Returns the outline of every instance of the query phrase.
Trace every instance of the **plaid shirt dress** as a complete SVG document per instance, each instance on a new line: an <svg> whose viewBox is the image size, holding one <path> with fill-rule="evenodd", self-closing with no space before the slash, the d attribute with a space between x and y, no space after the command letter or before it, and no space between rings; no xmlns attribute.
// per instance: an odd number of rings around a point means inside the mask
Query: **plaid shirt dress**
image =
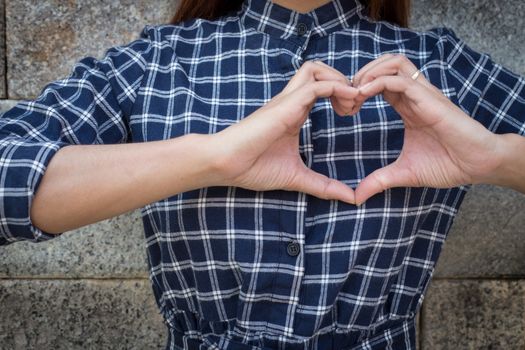
<svg viewBox="0 0 525 350"><path fill-rule="evenodd" d="M420 307L447 233L470 185L447 189L425 188L393 188L372 197L360 207L289 191L254 191L233 187L209 187L178 194L141 208L153 291L170 333L166 349L415 349L414 318ZM251 114L280 92L305 60L321 60L351 78L365 64L385 53L405 54L431 82L463 110L493 132L525 134L525 80L492 61L489 56L474 51L445 27L421 32L371 20L358 0L335 0L304 15L265 0L246 0L242 8L213 21L198 19L172 25L147 25L133 43L110 48L100 60L88 56L77 63L69 77L48 84L34 101L22 101L0 116L0 245L22 240L38 242L56 237L33 226L29 213L32 200L52 156L63 147L75 144L110 144L164 140L190 133L213 134ZM394 161L403 147L404 123L390 105L380 96L370 99L353 118L337 118L327 98L318 100L301 130L299 151L307 167L354 187L369 173Z"/></svg>

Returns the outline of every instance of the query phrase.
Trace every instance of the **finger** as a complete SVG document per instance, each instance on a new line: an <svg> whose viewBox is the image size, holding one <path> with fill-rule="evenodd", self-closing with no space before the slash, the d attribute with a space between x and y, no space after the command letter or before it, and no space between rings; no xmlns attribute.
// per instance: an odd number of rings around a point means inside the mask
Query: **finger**
<svg viewBox="0 0 525 350"><path fill-rule="evenodd" d="M354 108L356 104L355 98L348 99L346 98L339 98L335 96L331 98L331 103L333 108L337 115L342 116L346 116L356 114L351 112L356 108ZM353 85L352 81L339 71L338 70L319 60L314 60L313 63L321 65L332 71L336 74L340 74L344 78L344 82L352 87Z"/></svg>
<svg viewBox="0 0 525 350"><path fill-rule="evenodd" d="M357 115L357 114L361 109L363 103L359 102L358 102L348 111L347 115L349 116L353 116Z"/></svg>
<svg viewBox="0 0 525 350"><path fill-rule="evenodd" d="M333 81L318 81L307 84L289 94L284 96L279 104L274 104L275 112L269 113L266 118L256 118L252 122L256 130L262 130L268 127L276 128L276 125L282 125L286 131L295 130L302 125L306 120L308 113L319 98L328 97L333 97L347 99L356 98L359 94L359 90L338 81ZM245 120L251 117L243 119Z"/></svg>
<svg viewBox="0 0 525 350"><path fill-rule="evenodd" d="M356 73L352 79L353 85L353 86L357 87L361 85L361 80L363 75L371 68L376 65L381 63L394 57L394 55L392 54L385 54L375 59L368 63L364 66Z"/></svg>
<svg viewBox="0 0 525 350"><path fill-rule="evenodd" d="M350 100L358 97L360 93L358 89L354 88L339 81L318 81L305 85L296 91L294 98L297 102L310 103L320 98L333 97Z"/></svg>
<svg viewBox="0 0 525 350"><path fill-rule="evenodd" d="M398 165L399 163L395 162L387 166L376 170L363 179L355 190L355 195L356 205L360 205L374 195L382 192L389 188L415 186L414 180L410 171Z"/></svg>
<svg viewBox="0 0 525 350"><path fill-rule="evenodd" d="M360 86L364 85L380 76L393 75L399 75L407 77L411 77L417 70L417 68L409 59L402 55L394 55L389 59L381 62L371 67L361 75L360 80ZM418 78L422 77L421 74Z"/></svg>
<svg viewBox="0 0 525 350"><path fill-rule="evenodd" d="M410 100L414 102L430 97L428 95L425 97L426 93L431 92L434 94L434 98L439 96L448 100L448 99L439 88L435 86L426 79L423 74L419 74L416 82L412 77L413 73L409 76L408 76L406 68L401 74L395 75L387 75L388 66L382 73L380 67L376 67L372 69L377 69L378 77L364 85L359 86L360 96L355 99L356 105L360 105L368 98L386 92L402 93ZM384 62L383 65L388 65L392 62Z"/></svg>
<svg viewBox="0 0 525 350"><path fill-rule="evenodd" d="M340 72L326 65L322 64L315 63L311 61L306 61L301 67L294 76L289 82L283 90L283 93L289 93L304 86L304 85L313 81L321 81L332 80L341 82L341 83L349 85L347 77Z"/></svg>
<svg viewBox="0 0 525 350"><path fill-rule="evenodd" d="M404 77L398 76L381 76L372 81L365 85L359 88L360 94L364 99L386 92L404 93L414 84L416 84L412 79Z"/></svg>
<svg viewBox="0 0 525 350"><path fill-rule="evenodd" d="M311 109L318 98L334 96L349 99L356 98L359 94L359 90L339 81L327 80L329 81L319 81L308 83L292 93L275 98L267 104L266 108L260 113L256 112L243 119L239 124L244 126L246 130L258 130L254 139L252 139L254 144L270 144L286 133L298 133L300 128L306 120L308 113ZM232 125L227 129L231 130L236 125ZM260 117L261 113L265 117Z"/></svg>
<svg viewBox="0 0 525 350"><path fill-rule="evenodd" d="M320 65L331 71L335 74L340 75L343 80L346 84L351 85L351 82L349 78L341 72L333 67L325 63L320 60L314 60L313 62L316 64Z"/></svg>
<svg viewBox="0 0 525 350"><path fill-rule="evenodd" d="M318 173L306 167L304 167L302 171L295 176L294 182L289 189L292 190L306 193L322 199L331 200L339 200L347 203L354 204L355 202L355 196L354 192L350 187L339 181L330 178L324 175Z"/></svg>
<svg viewBox="0 0 525 350"><path fill-rule="evenodd" d="M351 113L354 109L356 103L355 99L345 99L334 97L330 98L332 106L334 110L338 116L347 116L352 115Z"/></svg>
<svg viewBox="0 0 525 350"><path fill-rule="evenodd" d="M331 98L331 103L336 113L340 116L348 115L349 111L352 109L355 104L353 95L351 99L338 97L333 95ZM332 78L342 82L347 85L351 86L351 82L346 76L336 69L323 62L319 60L314 60L313 63L321 66L328 70L334 74L334 76L328 77L324 76L321 74L314 73L314 77L316 81L326 80L324 78Z"/></svg>
<svg viewBox="0 0 525 350"><path fill-rule="evenodd" d="M418 68L405 56L401 55L392 55L390 58L370 67L367 71L363 72L361 76L359 85L355 85L356 87L363 86L381 76L393 75L397 75L411 78L412 80L422 84L429 88L436 90L437 88L433 85L419 72L416 79L414 79L414 74L418 72Z"/></svg>

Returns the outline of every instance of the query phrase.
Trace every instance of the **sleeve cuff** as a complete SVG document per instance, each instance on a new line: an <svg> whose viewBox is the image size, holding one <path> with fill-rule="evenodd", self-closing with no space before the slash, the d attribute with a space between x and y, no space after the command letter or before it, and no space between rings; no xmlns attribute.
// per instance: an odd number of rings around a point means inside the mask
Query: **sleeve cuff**
<svg viewBox="0 0 525 350"><path fill-rule="evenodd" d="M18 241L44 242L59 236L63 233L55 234L44 231L35 226L31 220L30 211L35 194L49 164L53 156L63 147L70 144L60 141L46 142L22 141L12 139L3 144L0 161L2 167L0 174L0 199L3 206L0 219L0 246Z"/></svg>

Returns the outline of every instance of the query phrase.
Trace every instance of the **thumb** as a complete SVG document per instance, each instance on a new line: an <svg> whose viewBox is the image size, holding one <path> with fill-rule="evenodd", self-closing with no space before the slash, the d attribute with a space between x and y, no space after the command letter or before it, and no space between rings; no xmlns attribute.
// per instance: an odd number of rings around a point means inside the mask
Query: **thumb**
<svg viewBox="0 0 525 350"><path fill-rule="evenodd" d="M396 160L395 162L374 171L362 180L356 189L355 193L356 205L360 205L374 195L393 187L400 187L411 186L412 181L410 180L412 176L409 170L399 165L399 164Z"/></svg>
<svg viewBox="0 0 525 350"><path fill-rule="evenodd" d="M338 200L352 204L355 204L355 197L353 189L341 182L330 178L324 175L318 173L310 169L305 166L296 176L293 184L290 189L293 190L306 193L322 199L332 200Z"/></svg>

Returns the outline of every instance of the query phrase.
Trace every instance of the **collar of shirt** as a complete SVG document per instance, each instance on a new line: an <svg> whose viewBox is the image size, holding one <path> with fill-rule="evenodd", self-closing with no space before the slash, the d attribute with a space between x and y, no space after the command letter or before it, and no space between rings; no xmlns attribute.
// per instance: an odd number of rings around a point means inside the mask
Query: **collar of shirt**
<svg viewBox="0 0 525 350"><path fill-rule="evenodd" d="M272 2L271 0L246 0L243 5L240 16L241 21L247 28L251 28L285 40L292 41L300 45L310 38L327 36L331 33L352 27L363 16L364 6L357 0L334 0L307 13L301 13L284 7Z"/></svg>

